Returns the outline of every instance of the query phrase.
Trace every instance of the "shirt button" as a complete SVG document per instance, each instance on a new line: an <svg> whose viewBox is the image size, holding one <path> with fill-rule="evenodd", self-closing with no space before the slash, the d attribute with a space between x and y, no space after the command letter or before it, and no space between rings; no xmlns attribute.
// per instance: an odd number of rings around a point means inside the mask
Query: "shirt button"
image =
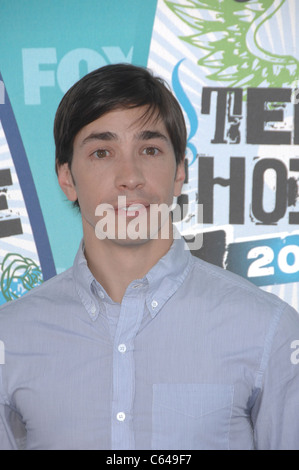
<svg viewBox="0 0 299 470"><path fill-rule="evenodd" d="M91 314L94 316L96 312L96 306L93 304L92 303L91 310Z"/></svg>
<svg viewBox="0 0 299 470"><path fill-rule="evenodd" d="M153 309L154 309L158 306L158 302L155 300L153 300L151 304L152 308Z"/></svg>
<svg viewBox="0 0 299 470"><path fill-rule="evenodd" d="M118 421L123 422L125 420L126 416L124 412L121 412L117 413L116 417Z"/></svg>
<svg viewBox="0 0 299 470"><path fill-rule="evenodd" d="M126 345L124 344L120 344L118 347L118 351L122 353L125 353L127 348L126 349Z"/></svg>
<svg viewBox="0 0 299 470"><path fill-rule="evenodd" d="M103 292L101 291L99 291L99 297L102 299L104 299L105 296Z"/></svg>

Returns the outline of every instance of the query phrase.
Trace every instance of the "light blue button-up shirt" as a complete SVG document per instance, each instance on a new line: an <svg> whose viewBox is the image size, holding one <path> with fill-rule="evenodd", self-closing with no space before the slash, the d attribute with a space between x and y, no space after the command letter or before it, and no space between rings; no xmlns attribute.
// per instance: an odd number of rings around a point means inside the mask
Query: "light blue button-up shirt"
<svg viewBox="0 0 299 470"><path fill-rule="evenodd" d="M169 251L143 278L130 283L121 304L114 303L89 271L81 245L72 268L50 280L19 299L0 309L0 339L5 347L5 363L0 366L0 449L168 449L299 449L299 360L294 347L299 339L299 314L276 297L266 293L239 277L195 258L185 248L184 240L176 240Z"/></svg>

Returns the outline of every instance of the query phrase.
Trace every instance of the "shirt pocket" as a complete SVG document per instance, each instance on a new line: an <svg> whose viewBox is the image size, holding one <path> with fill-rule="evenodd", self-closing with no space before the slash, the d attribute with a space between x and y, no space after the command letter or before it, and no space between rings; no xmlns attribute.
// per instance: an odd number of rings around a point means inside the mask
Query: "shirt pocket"
<svg viewBox="0 0 299 470"><path fill-rule="evenodd" d="M229 432L234 390L233 385L203 384L153 384L152 432L152 448L156 450L191 450L196 449L203 450L207 449L222 450L229 449Z"/></svg>

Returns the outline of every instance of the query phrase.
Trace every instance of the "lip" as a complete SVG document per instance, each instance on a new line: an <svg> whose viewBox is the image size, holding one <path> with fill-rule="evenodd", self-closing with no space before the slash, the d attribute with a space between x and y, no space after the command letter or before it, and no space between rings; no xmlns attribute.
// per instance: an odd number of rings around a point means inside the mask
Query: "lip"
<svg viewBox="0 0 299 470"><path fill-rule="evenodd" d="M125 204L118 203L113 205L114 210L120 209L127 208L131 206L140 206L149 207L150 205L151 204L147 201L143 200L135 200L127 201L125 198Z"/></svg>
<svg viewBox="0 0 299 470"><path fill-rule="evenodd" d="M115 213L119 215L122 215L128 217L136 217L136 216L145 212L149 209L150 205L148 202L142 201L131 201L123 205L118 205L114 207Z"/></svg>

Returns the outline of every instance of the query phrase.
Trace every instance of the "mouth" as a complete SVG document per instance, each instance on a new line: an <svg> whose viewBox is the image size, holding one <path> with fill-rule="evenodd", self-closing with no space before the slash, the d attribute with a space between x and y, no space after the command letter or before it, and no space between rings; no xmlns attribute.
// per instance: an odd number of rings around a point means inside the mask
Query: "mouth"
<svg viewBox="0 0 299 470"><path fill-rule="evenodd" d="M115 209L116 214L127 217L135 217L139 215L143 214L147 212L150 206L148 203L144 203L134 202L121 207L119 206L118 205Z"/></svg>

